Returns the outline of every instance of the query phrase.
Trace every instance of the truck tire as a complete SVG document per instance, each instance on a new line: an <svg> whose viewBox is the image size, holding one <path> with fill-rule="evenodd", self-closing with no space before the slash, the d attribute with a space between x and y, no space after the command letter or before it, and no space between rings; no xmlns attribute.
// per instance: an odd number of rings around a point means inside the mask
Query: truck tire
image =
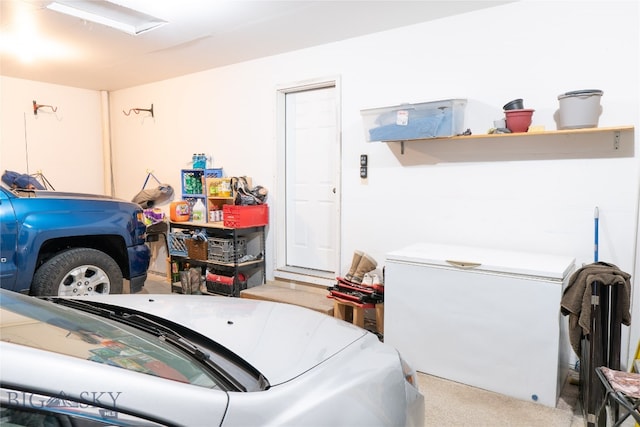
<svg viewBox="0 0 640 427"><path fill-rule="evenodd" d="M90 248L75 248L60 253L45 262L35 273L31 287L31 294L37 296L74 296L100 294L121 294L123 290L123 276L118 264L106 253Z"/></svg>

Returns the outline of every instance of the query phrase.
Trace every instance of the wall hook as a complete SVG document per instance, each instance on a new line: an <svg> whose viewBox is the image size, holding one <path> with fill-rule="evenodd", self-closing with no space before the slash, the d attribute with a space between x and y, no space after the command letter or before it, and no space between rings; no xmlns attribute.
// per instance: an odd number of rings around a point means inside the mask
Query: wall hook
<svg viewBox="0 0 640 427"><path fill-rule="evenodd" d="M34 99L33 102L33 111L34 115L37 115L39 109L44 108L50 108L54 113L57 112L57 107L56 107L49 105L37 104L37 103Z"/></svg>
<svg viewBox="0 0 640 427"><path fill-rule="evenodd" d="M138 115L141 111L148 112L151 114L151 117L154 117L153 104L150 105L152 106L148 109L138 108L132 108L127 111L123 110L123 113L127 116L128 116L133 112Z"/></svg>

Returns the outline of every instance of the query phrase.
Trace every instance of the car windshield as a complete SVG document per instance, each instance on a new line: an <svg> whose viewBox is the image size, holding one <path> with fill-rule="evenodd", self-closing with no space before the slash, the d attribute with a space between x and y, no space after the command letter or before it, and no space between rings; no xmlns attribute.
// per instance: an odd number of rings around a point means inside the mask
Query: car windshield
<svg viewBox="0 0 640 427"><path fill-rule="evenodd" d="M0 312L1 340L13 343L58 353L177 381L209 388L220 388L213 374L186 354L166 342L163 338L120 323L45 301L11 292L1 292Z"/></svg>

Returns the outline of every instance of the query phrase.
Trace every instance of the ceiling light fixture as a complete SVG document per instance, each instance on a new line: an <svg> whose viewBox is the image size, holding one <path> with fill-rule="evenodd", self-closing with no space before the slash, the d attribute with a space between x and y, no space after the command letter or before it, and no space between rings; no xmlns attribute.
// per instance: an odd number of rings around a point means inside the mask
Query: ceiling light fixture
<svg viewBox="0 0 640 427"><path fill-rule="evenodd" d="M168 22L133 9L128 8L105 0L98 1L94 0L57 0L47 5L46 8L58 12L103 25L125 32L132 35L138 35L145 32L160 27Z"/></svg>

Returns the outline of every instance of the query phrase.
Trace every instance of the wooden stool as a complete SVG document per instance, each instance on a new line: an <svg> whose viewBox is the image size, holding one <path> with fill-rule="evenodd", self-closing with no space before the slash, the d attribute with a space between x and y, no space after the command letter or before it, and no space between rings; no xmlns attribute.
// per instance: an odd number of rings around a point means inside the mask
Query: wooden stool
<svg viewBox="0 0 640 427"><path fill-rule="evenodd" d="M375 304L371 303L360 303L334 297L334 308L333 313L335 318L347 321L351 318L351 323L359 327L364 328L365 322L365 309L375 309L376 317L376 330L379 334L383 334L384 320L384 304L382 303Z"/></svg>

